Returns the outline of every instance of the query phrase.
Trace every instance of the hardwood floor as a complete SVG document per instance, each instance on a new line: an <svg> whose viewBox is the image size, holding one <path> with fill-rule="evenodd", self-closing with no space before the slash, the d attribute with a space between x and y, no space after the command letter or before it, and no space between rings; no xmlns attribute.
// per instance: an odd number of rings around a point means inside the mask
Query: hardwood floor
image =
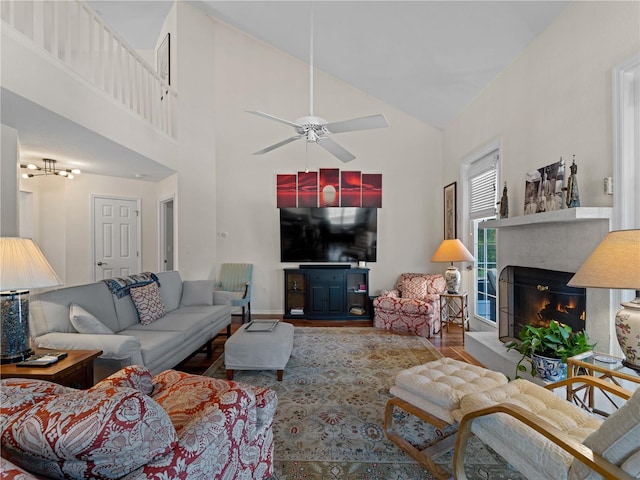
<svg viewBox="0 0 640 480"><path fill-rule="evenodd" d="M476 360L465 352L462 340L462 333L459 327L451 326L450 331L443 331L442 340L438 334L428 340L445 356L473 364L480 365ZM221 335L214 341L213 355L208 359L205 352L198 353L193 356L176 367L177 370L195 374L201 374L218 358L224 353L224 344L227 336ZM330 320L324 321L312 320L285 320L296 326L328 326L341 327L348 326L353 327L372 326L372 321L336 321ZM234 333L242 324L240 316L233 316L231 327ZM253 315L252 318L277 318L277 315Z"/></svg>

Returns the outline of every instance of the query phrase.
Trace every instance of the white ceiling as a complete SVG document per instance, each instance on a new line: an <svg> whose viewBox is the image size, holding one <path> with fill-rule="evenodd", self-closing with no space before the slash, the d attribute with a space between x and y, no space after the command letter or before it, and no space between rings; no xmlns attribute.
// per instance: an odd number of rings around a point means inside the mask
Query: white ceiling
<svg viewBox="0 0 640 480"><path fill-rule="evenodd" d="M314 30L314 66L395 107L437 128L443 128L492 82L561 12L569 1L236 1L203 0L190 2L217 18L304 61L309 63L309 42L312 11ZM90 1L109 23L137 48L154 48L162 22L172 2L152 1Z"/></svg>
<svg viewBox="0 0 640 480"><path fill-rule="evenodd" d="M434 127L443 128L485 89L565 8L569 1L335 1L317 0L313 2L314 46L314 66ZM23 150L55 158L91 158L90 164L80 166L85 172L132 178L136 172L145 172L145 178L151 180L167 177L170 170L104 139L81 127L43 113L39 107L26 104L25 111L3 91L2 116L20 123L20 139ZM304 61L309 62L309 38L312 3L307 1L206 1L189 2L229 24ZM173 2L152 0L144 1L107 0L87 2L136 49L154 49L163 23ZM73 130L74 143L55 141L61 136L60 125Z"/></svg>

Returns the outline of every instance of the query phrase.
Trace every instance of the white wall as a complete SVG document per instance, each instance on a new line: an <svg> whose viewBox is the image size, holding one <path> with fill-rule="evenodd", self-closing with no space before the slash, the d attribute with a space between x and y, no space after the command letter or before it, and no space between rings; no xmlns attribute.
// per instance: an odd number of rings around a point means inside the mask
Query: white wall
<svg viewBox="0 0 640 480"><path fill-rule="evenodd" d="M182 2L176 2L170 15L176 14L176 32L171 32L171 49L176 52L171 62L177 69L172 74L172 82L179 91L178 114L178 135L177 184L179 200L176 205L178 241L176 247L179 269L184 279L212 278L216 259L216 168L216 144L214 84L215 79L213 22L202 11ZM164 39L164 31L159 37Z"/></svg>
<svg viewBox="0 0 640 480"><path fill-rule="evenodd" d="M19 165L19 144L17 131L10 127L2 124L0 127L0 153L2 161L0 165L0 236L6 237L13 236L18 236L18 193L17 184Z"/></svg>
<svg viewBox="0 0 640 480"><path fill-rule="evenodd" d="M552 25L534 40L528 48L470 105L444 131L444 179L453 181L458 178L460 161L490 140L498 138L503 142L501 179L508 181L510 216L523 215L525 176L526 172L557 162L561 156L570 164L574 153L578 167L578 182L582 206L612 206L612 197L603 193L603 178L613 174L612 155L611 69L640 49L640 2L580 2L571 3Z"/></svg>
<svg viewBox="0 0 640 480"><path fill-rule="evenodd" d="M283 267L297 265L280 263L279 214L276 204L276 174L293 173L306 169L305 142L301 140L261 156L253 156L254 152L293 135L292 129L285 125L247 114L244 110L260 110L292 121L309 113L309 66L304 63L220 22L214 21L214 47L217 181L217 233L228 232L227 238L218 237L216 262L254 262L253 308L255 312L283 313ZM390 128L337 135L333 137L358 158L345 165L316 145L309 145L309 167L313 172L323 167L383 174L383 206L378 212L378 262L369 264L371 293L392 287L399 273L409 271L429 271L429 260L442 238L441 132L334 78L316 70L314 79L315 89L314 113L330 121L382 113L390 123ZM208 206L200 210L205 219L209 215Z"/></svg>
<svg viewBox="0 0 640 480"><path fill-rule="evenodd" d="M612 206L613 197L603 193L603 178L613 175L612 146L612 108L611 69L640 50L640 2L572 2L558 18L470 105L444 130L443 169L445 181L459 180L460 161L495 138L502 143L501 180L508 182L510 217L524 215L525 173L557 162L561 155L570 165L572 154L576 155L581 206ZM520 244L519 252L527 249L527 241L539 245L540 238L524 234L512 243ZM501 255L501 241L506 232L498 231L498 257L511 263L520 253ZM597 333L591 332L605 349L609 347L609 328ZM573 264L565 271L575 271L592 250L580 250L581 260L572 255ZM544 242L554 251L564 251L572 246L553 244L561 238L556 236L554 241ZM595 246L603 234L589 231L589 241L582 244ZM537 261L528 257L521 260L528 266L539 266L549 259L540 257ZM600 310L590 309L595 315L608 314L608 300L605 294ZM579 226L566 227L566 238L579 238L575 231ZM604 296L590 291L589 295L600 301ZM530 229L545 230L536 226Z"/></svg>
<svg viewBox="0 0 640 480"><path fill-rule="evenodd" d="M152 182L94 175L82 174L77 176L72 180L66 180L60 177L36 177L28 179L21 179L21 190L34 193L34 221L37 225L35 240L66 287L68 286L93 282L92 247L92 195L141 199L141 210L142 271L158 271L157 214L157 184Z"/></svg>

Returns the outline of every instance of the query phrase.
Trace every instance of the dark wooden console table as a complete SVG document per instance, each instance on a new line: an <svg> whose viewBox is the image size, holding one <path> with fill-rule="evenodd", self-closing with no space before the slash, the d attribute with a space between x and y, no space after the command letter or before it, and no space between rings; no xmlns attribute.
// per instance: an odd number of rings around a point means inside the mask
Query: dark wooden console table
<svg viewBox="0 0 640 480"><path fill-rule="evenodd" d="M348 265L343 266L327 265L284 269L284 319L302 318L310 319L363 320L371 318L371 308L369 298L369 268L352 268Z"/></svg>

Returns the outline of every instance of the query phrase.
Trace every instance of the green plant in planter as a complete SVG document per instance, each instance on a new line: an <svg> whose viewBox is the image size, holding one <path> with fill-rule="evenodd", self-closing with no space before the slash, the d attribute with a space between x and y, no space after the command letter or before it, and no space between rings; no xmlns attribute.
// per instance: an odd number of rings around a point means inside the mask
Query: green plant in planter
<svg viewBox="0 0 640 480"><path fill-rule="evenodd" d="M527 361L531 364L530 372L533 377L538 372L531 358L534 354L557 359L566 364L567 358L593 349L596 344L590 344L587 334L583 331L573 332L570 326L552 320L547 327L536 327L529 325L522 328L518 334L520 341L509 342L505 345L508 350L517 350L522 356L516 367L516 378L520 378L518 373L528 371L523 362Z"/></svg>

